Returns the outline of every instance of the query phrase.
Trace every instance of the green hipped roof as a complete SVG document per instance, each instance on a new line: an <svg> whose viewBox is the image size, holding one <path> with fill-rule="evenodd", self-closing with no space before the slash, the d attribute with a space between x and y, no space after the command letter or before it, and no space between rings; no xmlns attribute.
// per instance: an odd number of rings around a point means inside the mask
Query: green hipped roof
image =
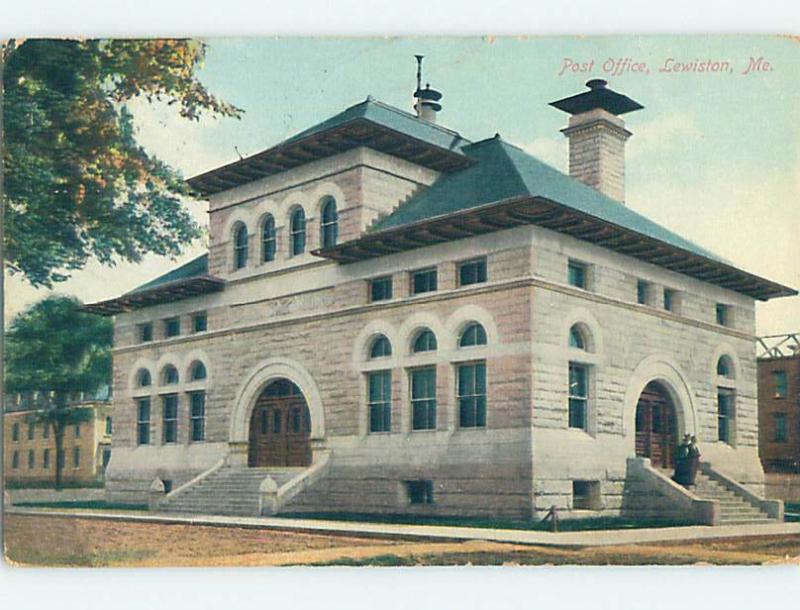
<svg viewBox="0 0 800 610"><path fill-rule="evenodd" d="M472 166L457 172L442 175L432 186L407 201L391 214L375 223L370 230L378 231L397 227L491 203L522 196L537 196L547 198L595 217L711 259L728 264L725 260L688 240L672 232L592 188L540 161L517 147L502 140L499 136L465 146L462 151L476 162Z"/></svg>
<svg viewBox="0 0 800 610"><path fill-rule="evenodd" d="M322 122L287 139L282 144L290 143L320 133L330 130L357 119L365 119L426 143L455 152L461 152L464 146L469 145L470 141L454 131L428 121L422 120L412 114L368 97L367 99Z"/></svg>
<svg viewBox="0 0 800 610"><path fill-rule="evenodd" d="M204 276L208 274L208 253L204 253L196 258L148 282L137 287L126 294L130 295L173 282L190 278Z"/></svg>

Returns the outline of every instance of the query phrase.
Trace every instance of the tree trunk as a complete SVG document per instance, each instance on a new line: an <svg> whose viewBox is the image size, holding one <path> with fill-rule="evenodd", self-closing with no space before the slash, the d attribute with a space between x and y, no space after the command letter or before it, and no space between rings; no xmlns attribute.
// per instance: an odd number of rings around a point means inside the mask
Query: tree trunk
<svg viewBox="0 0 800 610"><path fill-rule="evenodd" d="M66 460L66 456L64 456L64 460L60 459L63 452L64 423L58 419L54 419L52 423L55 441L55 490L61 490L63 482L63 467Z"/></svg>

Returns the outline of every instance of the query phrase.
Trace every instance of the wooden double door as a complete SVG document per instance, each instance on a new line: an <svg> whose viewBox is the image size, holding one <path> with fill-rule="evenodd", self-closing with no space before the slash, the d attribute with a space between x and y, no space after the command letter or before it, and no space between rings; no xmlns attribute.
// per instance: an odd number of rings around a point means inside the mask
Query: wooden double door
<svg viewBox="0 0 800 610"><path fill-rule="evenodd" d="M307 466L311 464L310 433L310 415L305 399L297 386L288 380L278 380L270 384L262 393L256 403L251 416L249 431L248 465L252 467L284 467Z"/></svg>
<svg viewBox="0 0 800 610"><path fill-rule="evenodd" d="M660 468L670 468L674 466L675 453L677 446L677 435L675 409L669 394L665 388L659 382L652 382L644 388L637 405L636 418L635 444L637 456L650 458L653 466Z"/></svg>

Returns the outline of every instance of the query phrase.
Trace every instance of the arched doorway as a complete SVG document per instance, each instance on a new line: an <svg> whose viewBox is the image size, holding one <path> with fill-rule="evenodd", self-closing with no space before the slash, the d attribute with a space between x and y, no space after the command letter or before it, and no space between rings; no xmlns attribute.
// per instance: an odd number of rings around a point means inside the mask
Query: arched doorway
<svg viewBox="0 0 800 610"><path fill-rule="evenodd" d="M252 467L274 466L278 467L307 466L311 464L311 449L309 440L311 428L310 413L305 399L299 387L288 379L280 378L269 383L260 394L252 411L249 424L248 465Z"/></svg>
<svg viewBox="0 0 800 610"><path fill-rule="evenodd" d="M650 458L653 466L661 468L671 468L674 464L675 451L677 444L677 426L675 409L672 398L663 384L657 381L651 381L643 390L638 400L635 419L635 448L637 456Z"/></svg>

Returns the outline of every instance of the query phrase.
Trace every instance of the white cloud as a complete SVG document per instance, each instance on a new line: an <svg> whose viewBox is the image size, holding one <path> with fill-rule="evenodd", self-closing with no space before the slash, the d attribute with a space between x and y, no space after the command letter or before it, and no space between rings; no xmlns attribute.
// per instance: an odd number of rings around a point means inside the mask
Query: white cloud
<svg viewBox="0 0 800 610"><path fill-rule="evenodd" d="M567 139L562 136L559 138L548 138L546 137L538 138L529 143L520 145L524 150L538 159L550 165L563 172L567 172L568 160L568 150Z"/></svg>
<svg viewBox="0 0 800 610"><path fill-rule="evenodd" d="M634 159L644 154L657 153L662 154L670 150L682 149L689 149L701 142L704 138L703 130L698 126L694 118L689 113L678 111L670 111L659 115L649 121L639 124L632 130L633 134L626 146L626 160Z"/></svg>

